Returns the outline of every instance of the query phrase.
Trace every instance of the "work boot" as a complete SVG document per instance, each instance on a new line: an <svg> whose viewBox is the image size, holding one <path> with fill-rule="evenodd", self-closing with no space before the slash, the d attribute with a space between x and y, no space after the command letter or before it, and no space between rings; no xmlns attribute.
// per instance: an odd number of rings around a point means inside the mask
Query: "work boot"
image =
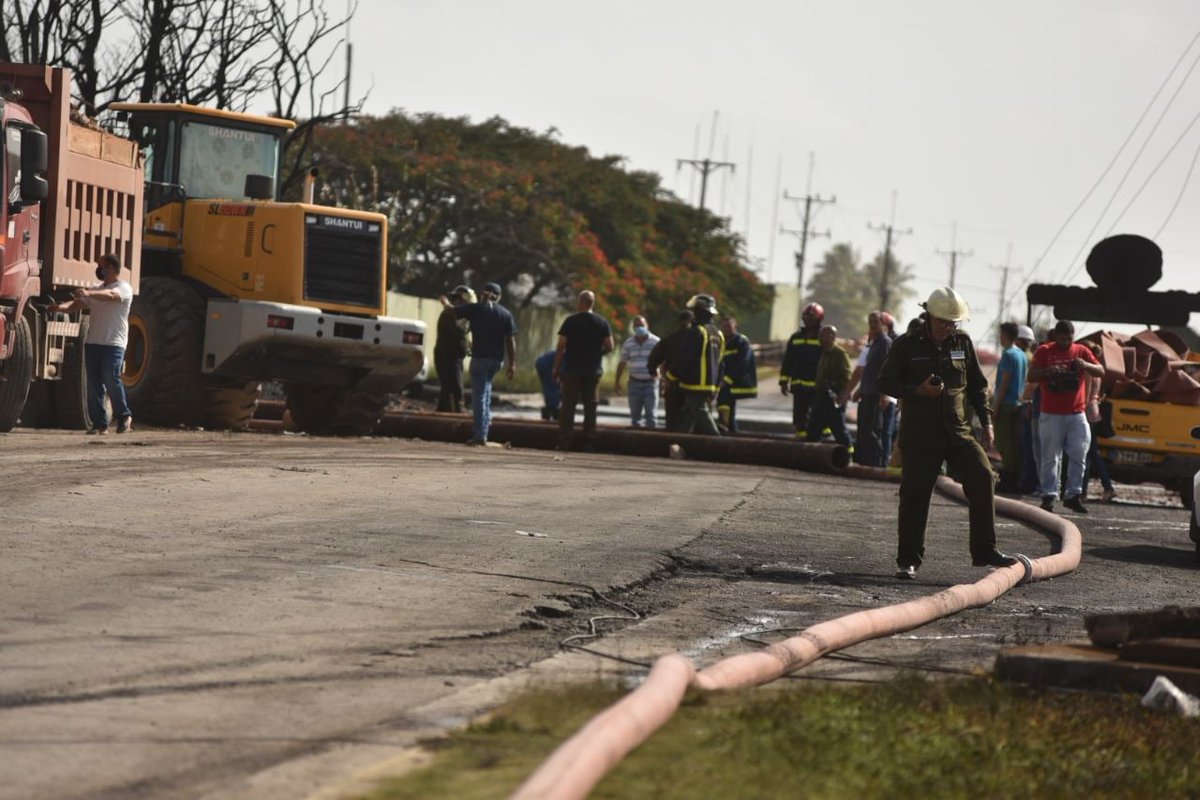
<svg viewBox="0 0 1200 800"><path fill-rule="evenodd" d="M899 579L914 580L917 572L917 567L913 565L899 566L894 576Z"/></svg>
<svg viewBox="0 0 1200 800"><path fill-rule="evenodd" d="M121 418L118 422L116 433L121 434L126 433L132 430L132 415Z"/></svg>
<svg viewBox="0 0 1200 800"><path fill-rule="evenodd" d="M973 566L978 567L984 567L1001 568L1010 566L1018 562L1017 558L1007 555L997 550L994 550L982 557L973 559Z"/></svg>
<svg viewBox="0 0 1200 800"><path fill-rule="evenodd" d="M1056 499L1054 495L1046 495L1042 497L1040 505L1041 509L1048 512L1053 510Z"/></svg>
<svg viewBox="0 0 1200 800"><path fill-rule="evenodd" d="M1080 496L1075 496L1064 499L1063 505L1067 508L1078 513L1085 514L1089 513Z"/></svg>
<svg viewBox="0 0 1200 800"><path fill-rule="evenodd" d="M95 426L86 431L86 435L103 435L107 434L108 430L107 426Z"/></svg>

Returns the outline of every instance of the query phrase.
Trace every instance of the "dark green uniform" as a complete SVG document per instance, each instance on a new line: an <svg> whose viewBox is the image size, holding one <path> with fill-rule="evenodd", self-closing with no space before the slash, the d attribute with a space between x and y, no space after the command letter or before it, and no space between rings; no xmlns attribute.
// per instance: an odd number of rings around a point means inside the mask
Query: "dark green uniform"
<svg viewBox="0 0 1200 800"><path fill-rule="evenodd" d="M963 332L952 333L939 347L931 340L926 326L914 334L902 336L894 343L882 367L879 379L880 392L902 400L902 421L898 438L904 455L898 523L899 543L897 563L900 567L921 565L924 553L924 541L931 496L943 462L947 462L960 478L969 504L970 550L973 561L985 558L996 550L993 472L986 455L972 435L968 419L968 403L980 420L988 420L987 382L980 369L971 339ZM920 397L915 390L933 373L943 380L944 393L936 397Z"/></svg>

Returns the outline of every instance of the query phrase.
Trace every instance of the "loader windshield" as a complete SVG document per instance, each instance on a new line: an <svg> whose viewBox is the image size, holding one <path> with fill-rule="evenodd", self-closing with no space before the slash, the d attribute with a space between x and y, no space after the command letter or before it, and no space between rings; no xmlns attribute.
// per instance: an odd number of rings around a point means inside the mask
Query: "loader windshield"
<svg viewBox="0 0 1200 800"><path fill-rule="evenodd" d="M270 176L277 185L277 168L279 152L279 137L276 133L259 131L195 121L185 121L182 126L180 147L179 180L189 198L206 198L239 200L248 199L245 194L246 176L253 174Z"/></svg>

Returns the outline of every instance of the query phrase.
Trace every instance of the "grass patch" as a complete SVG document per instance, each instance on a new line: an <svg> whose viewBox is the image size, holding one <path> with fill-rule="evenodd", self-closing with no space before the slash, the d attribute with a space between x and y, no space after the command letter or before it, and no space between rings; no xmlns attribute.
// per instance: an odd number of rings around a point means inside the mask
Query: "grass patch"
<svg viewBox="0 0 1200 800"><path fill-rule="evenodd" d="M1200 722L1143 710L1136 697L1038 692L987 681L935 682L913 677L884 684L851 688L808 686L712 694L692 693L669 723L596 786L591 798L763 798L1020 797L1155 798L1200 796L1200 765L1197 756ZM368 800L443 797L464 799L506 797L560 744L596 713L624 695L625 691L600 685L531 693L512 700L489 718L434 745L439 752L431 766L381 785Z"/></svg>

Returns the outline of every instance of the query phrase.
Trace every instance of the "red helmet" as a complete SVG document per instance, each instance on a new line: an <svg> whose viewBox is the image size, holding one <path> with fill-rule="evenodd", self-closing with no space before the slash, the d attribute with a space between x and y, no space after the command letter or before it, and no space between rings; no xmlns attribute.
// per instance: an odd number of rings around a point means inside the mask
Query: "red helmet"
<svg viewBox="0 0 1200 800"><path fill-rule="evenodd" d="M819 321L823 320L825 313L823 308L820 304L813 302L806 305L802 312L802 316L814 316Z"/></svg>

